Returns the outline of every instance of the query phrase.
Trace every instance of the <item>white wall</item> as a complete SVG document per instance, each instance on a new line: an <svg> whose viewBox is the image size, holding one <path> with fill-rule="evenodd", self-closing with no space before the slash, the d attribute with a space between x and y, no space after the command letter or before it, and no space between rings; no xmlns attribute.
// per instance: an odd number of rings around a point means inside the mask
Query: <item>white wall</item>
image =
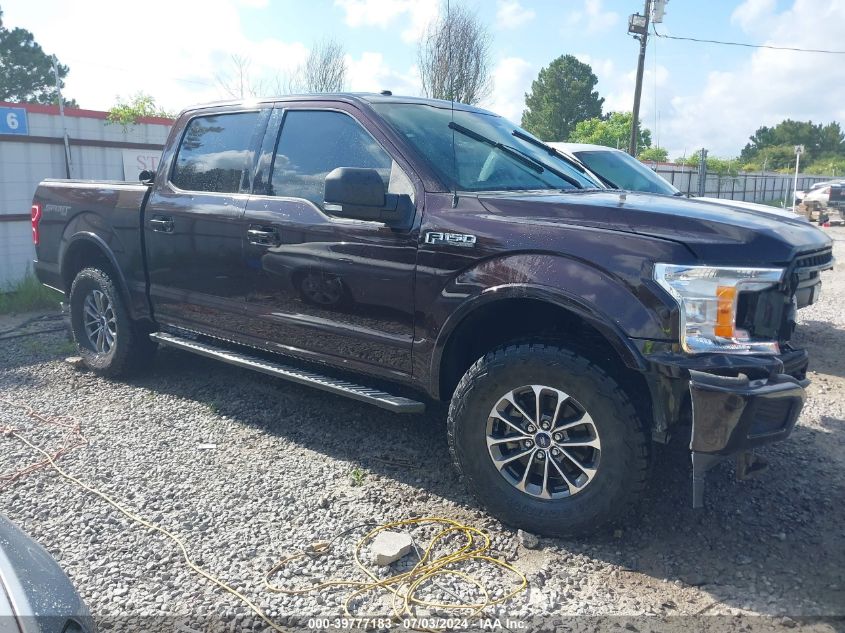
<svg viewBox="0 0 845 633"><path fill-rule="evenodd" d="M38 183L45 178L66 178L63 145L57 144L0 140L0 215L29 214L33 195ZM79 141L90 140L163 145L170 128L168 124L139 124L124 131L120 125L108 125L104 119L78 116L65 116L69 138ZM31 241L31 229L29 220L0 223L0 292L22 278L34 258L34 248ZM97 147L72 145L71 152L74 178L124 180L122 147ZM29 136L61 138L63 134L61 120L58 115L35 112L27 112Z"/></svg>

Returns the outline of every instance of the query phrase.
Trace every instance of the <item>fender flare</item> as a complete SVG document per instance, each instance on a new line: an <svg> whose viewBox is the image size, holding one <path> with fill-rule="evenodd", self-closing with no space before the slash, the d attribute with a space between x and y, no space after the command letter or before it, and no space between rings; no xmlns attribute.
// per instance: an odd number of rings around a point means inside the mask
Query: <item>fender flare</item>
<svg viewBox="0 0 845 633"><path fill-rule="evenodd" d="M79 231L62 242L58 258L59 264L59 273L63 280L68 257L75 245L84 242L94 245L109 262L119 291L124 304L132 320L137 318L129 295L128 288L124 275L113 252L106 242L97 234L87 231ZM69 297L70 285L67 290ZM70 280L71 285L73 280Z"/></svg>
<svg viewBox="0 0 845 633"><path fill-rule="evenodd" d="M468 317L477 309L497 301L512 299L531 299L541 301L571 312L583 319L592 326L606 339L623 361L627 367L640 371L647 370L647 363L635 344L613 320L594 306L577 297L557 288L542 285L518 283L510 283L490 287L466 301L450 315L439 332L434 346L430 368L431 384L434 393L439 397L440 387L440 373L443 355L455 332L464 321Z"/></svg>

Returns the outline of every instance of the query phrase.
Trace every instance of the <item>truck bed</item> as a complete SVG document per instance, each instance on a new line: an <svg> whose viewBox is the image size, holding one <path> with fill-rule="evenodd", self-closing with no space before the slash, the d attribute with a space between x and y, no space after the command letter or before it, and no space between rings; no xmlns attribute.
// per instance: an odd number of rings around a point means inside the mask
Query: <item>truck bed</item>
<svg viewBox="0 0 845 633"><path fill-rule="evenodd" d="M149 310L145 294L145 280L142 243L142 208L149 189L146 185L135 182L104 180L100 181L47 179L40 183L34 195L33 206L40 206L39 239L36 248L36 272L42 281L62 291L68 291L75 272L73 266L61 266L91 246L78 238L81 233L107 246L114 259L109 263L124 280L130 296L129 307L134 316L145 316Z"/></svg>

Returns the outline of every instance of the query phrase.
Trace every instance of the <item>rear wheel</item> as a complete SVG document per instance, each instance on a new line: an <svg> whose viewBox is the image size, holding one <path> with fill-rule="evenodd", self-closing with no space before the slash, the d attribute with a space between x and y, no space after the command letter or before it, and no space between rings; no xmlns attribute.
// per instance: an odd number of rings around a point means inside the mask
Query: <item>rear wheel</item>
<svg viewBox="0 0 845 633"><path fill-rule="evenodd" d="M115 285L108 272L95 268L86 268L79 272L73 282L70 295L71 327L76 345L83 360L90 369L102 375L114 377L149 364L157 345L131 320Z"/></svg>
<svg viewBox="0 0 845 633"><path fill-rule="evenodd" d="M649 460L647 434L627 395L604 371L586 359L566 349L540 344L503 346L479 359L460 381L451 402L448 425L450 448L456 468L480 503L502 522L540 534L566 536L590 533L625 516L644 489Z"/></svg>

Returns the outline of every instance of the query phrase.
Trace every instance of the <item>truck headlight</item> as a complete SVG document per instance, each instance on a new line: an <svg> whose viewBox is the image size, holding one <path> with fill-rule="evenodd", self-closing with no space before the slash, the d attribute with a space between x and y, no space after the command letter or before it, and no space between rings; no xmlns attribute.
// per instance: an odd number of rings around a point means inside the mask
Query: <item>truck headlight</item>
<svg viewBox="0 0 845 633"><path fill-rule="evenodd" d="M740 292L765 290L779 283L784 275L784 269L768 268L740 268L665 264L657 263L654 272L654 279L675 298L680 308L681 343L684 350L689 353L722 352L741 354L779 354L778 341L752 339L747 331L736 328L737 299Z"/></svg>

